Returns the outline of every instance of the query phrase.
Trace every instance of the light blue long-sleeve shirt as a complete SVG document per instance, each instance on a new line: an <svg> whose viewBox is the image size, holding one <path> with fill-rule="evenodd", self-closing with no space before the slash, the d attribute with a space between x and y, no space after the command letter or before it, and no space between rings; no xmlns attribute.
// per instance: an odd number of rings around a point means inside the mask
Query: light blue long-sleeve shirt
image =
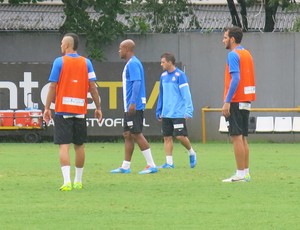
<svg viewBox="0 0 300 230"><path fill-rule="evenodd" d="M160 81L160 89L157 106L156 113L156 118L192 118L194 109L193 106L188 80L184 72L177 68L172 72L170 73L166 71L161 74Z"/></svg>

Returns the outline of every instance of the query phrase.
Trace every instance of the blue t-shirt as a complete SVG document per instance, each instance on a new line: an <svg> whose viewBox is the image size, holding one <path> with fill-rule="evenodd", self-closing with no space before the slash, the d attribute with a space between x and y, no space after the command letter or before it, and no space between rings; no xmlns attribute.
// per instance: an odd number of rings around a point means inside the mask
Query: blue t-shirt
<svg viewBox="0 0 300 230"><path fill-rule="evenodd" d="M136 110L144 110L146 105L146 93L144 75L144 70L142 64L139 59L135 56L133 56L127 63L125 66L122 74L123 92L124 112L128 112L130 104L135 104L136 106ZM139 87L134 87L137 86Z"/></svg>
<svg viewBox="0 0 300 230"><path fill-rule="evenodd" d="M160 90L159 95L156 112L156 118L192 118L194 109L193 106L188 80L185 73L177 68L172 72L170 73L166 71L161 74L160 81Z"/></svg>

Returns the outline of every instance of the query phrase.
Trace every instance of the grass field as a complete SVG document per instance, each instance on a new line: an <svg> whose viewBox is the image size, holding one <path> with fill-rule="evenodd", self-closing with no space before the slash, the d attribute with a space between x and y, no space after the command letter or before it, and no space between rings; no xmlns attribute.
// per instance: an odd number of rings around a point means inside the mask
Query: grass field
<svg viewBox="0 0 300 230"><path fill-rule="evenodd" d="M160 170L158 174L148 175L139 175L138 172L145 167L145 161L136 147L132 163L132 173L125 175L113 175L108 172L119 166L123 159L123 143L87 143L86 148L86 161L84 175L84 190L78 191L62 192L58 191L62 181L58 158L58 147L50 143L31 144L13 143L1 143L0 152L0 229L134 229L203 229L207 230L216 229L270 230L285 229L300 229L300 144L250 143L251 155L251 171L252 181L248 183L222 183L221 180L231 175L235 169L232 147L230 143L212 143L204 144L194 143L194 148L198 153L198 166L194 169L189 169L187 152L177 143L174 148L175 169L167 170ZM158 165L163 164L165 160L162 143L151 143L154 159ZM72 150L72 160L74 155Z"/></svg>

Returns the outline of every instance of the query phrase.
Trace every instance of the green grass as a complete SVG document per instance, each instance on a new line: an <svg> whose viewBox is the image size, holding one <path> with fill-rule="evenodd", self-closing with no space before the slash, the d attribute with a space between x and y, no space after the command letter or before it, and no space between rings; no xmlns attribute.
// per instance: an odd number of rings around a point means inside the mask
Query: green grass
<svg viewBox="0 0 300 230"><path fill-rule="evenodd" d="M123 143L86 143L86 161L84 175L84 189L80 191L63 192L57 191L62 183L62 178L59 165L58 152L58 146L51 143L32 144L10 143L1 143L0 152L0 229L7 229L148 229L223 229L263 230L286 229L299 229L300 197L300 173L300 144L250 143L251 155L251 171L252 181L248 183L222 183L221 180L231 175L235 169L232 145L227 143L212 143L204 144L194 143L194 148L198 153L198 166L194 169L189 169L187 153L177 142L174 147L175 169L167 170L160 170L158 174L148 175L139 175L138 172L145 167L144 159L136 146L132 162L132 173L127 175L113 175L108 172L119 166L123 159ZM165 160L162 143L151 143L154 159L158 165L163 164ZM72 149L71 154L72 163L74 161L74 153Z"/></svg>

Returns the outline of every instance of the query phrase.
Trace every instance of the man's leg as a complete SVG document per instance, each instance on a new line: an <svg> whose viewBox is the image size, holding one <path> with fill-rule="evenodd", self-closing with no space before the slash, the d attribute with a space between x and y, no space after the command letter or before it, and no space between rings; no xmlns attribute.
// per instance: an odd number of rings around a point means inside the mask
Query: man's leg
<svg viewBox="0 0 300 230"><path fill-rule="evenodd" d="M130 132L131 131L127 131L123 133L124 140L125 144L125 161L131 162L132 155L134 150L134 140Z"/></svg>
<svg viewBox="0 0 300 230"><path fill-rule="evenodd" d="M125 131L123 132L124 142L124 148L125 154L124 159L122 163L121 167L111 170L111 173L130 173L131 171L130 167L131 165L131 160L134 149L134 140L132 136L131 135L130 131Z"/></svg>
<svg viewBox="0 0 300 230"><path fill-rule="evenodd" d="M149 143L148 142L144 136L143 133L139 133L135 134L130 134L133 136L134 140L138 145L140 149L144 156L147 163L150 167L156 167L156 166L153 159Z"/></svg>
<svg viewBox="0 0 300 230"><path fill-rule="evenodd" d="M246 137L243 137L244 146L245 152L245 162L244 160L245 167L244 174L245 172L245 177L246 181L250 181L251 179L250 175L249 162L249 147Z"/></svg>
<svg viewBox="0 0 300 230"><path fill-rule="evenodd" d="M81 145L74 145L75 155L75 175L74 184L74 188L81 189L82 187L82 178L84 166L85 160L85 145L83 144Z"/></svg>
<svg viewBox="0 0 300 230"><path fill-rule="evenodd" d="M74 145L75 155L76 153L75 158L75 166L78 168L82 168L84 167L85 159L85 145L83 144L81 145Z"/></svg>
<svg viewBox="0 0 300 230"><path fill-rule="evenodd" d="M132 117L130 116L126 113L124 113L124 129L123 133L124 143L124 159L122 163L121 167L111 170L111 173L130 173L131 171L130 167L131 163L131 160L134 149L134 140L132 136L131 135L130 129L132 128Z"/></svg>
<svg viewBox="0 0 300 230"><path fill-rule="evenodd" d="M68 144L61 144L60 146L59 144L59 149L60 161L61 169L64 181L63 185L61 188L61 190L71 190L71 188L69 189L71 183L70 172L70 164L69 149L70 145ZM66 186L68 187L65 187Z"/></svg>
<svg viewBox="0 0 300 230"><path fill-rule="evenodd" d="M244 140L242 135L237 135L239 136L232 136L232 140L233 144L235 157L237 169L237 175L241 177L244 177L245 175L244 171L245 167L245 163L246 153L244 144Z"/></svg>
<svg viewBox="0 0 300 230"><path fill-rule="evenodd" d="M190 150L192 147L188 138L189 137L183 136L176 136L176 140L177 138L183 146L188 150Z"/></svg>
<svg viewBox="0 0 300 230"><path fill-rule="evenodd" d="M70 162L69 151L70 144L60 144L59 147L60 162L61 166L70 166Z"/></svg>
<svg viewBox="0 0 300 230"><path fill-rule="evenodd" d="M173 137L171 136L164 136L164 149L166 157L166 163L159 167L164 168L174 168L173 153Z"/></svg>
<svg viewBox="0 0 300 230"><path fill-rule="evenodd" d="M248 143L246 137L243 137L243 141L245 154L245 159L244 161L245 169L249 168L249 148Z"/></svg>
<svg viewBox="0 0 300 230"><path fill-rule="evenodd" d="M190 167L193 168L195 167L197 162L196 158L196 154L191 145L189 138L187 136L179 135L181 136L176 136L176 137L181 143L188 151L189 156L190 160Z"/></svg>
<svg viewBox="0 0 300 230"><path fill-rule="evenodd" d="M173 137L171 136L165 136L164 139L164 147L166 155L167 156L172 156L173 150Z"/></svg>

